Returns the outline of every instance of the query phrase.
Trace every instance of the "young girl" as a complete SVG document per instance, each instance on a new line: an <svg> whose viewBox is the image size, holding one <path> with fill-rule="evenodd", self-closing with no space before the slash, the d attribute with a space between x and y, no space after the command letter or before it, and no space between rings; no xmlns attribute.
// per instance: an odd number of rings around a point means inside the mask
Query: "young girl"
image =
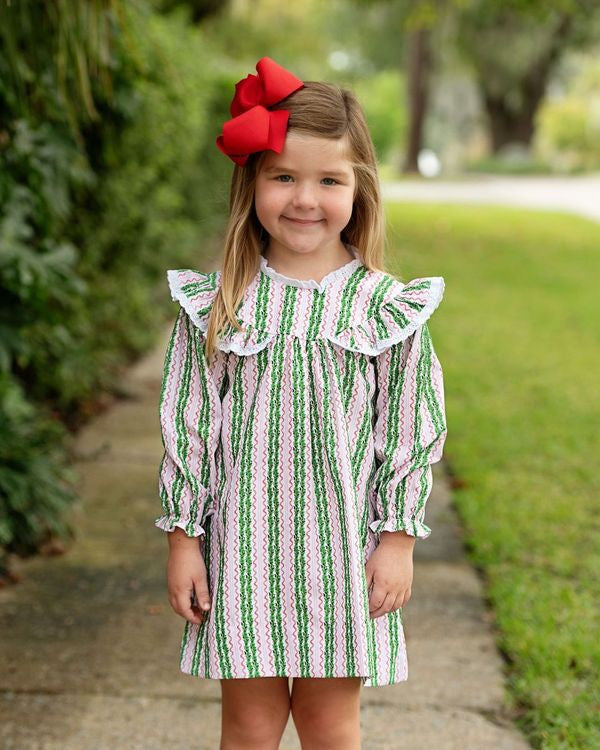
<svg viewBox="0 0 600 750"><path fill-rule="evenodd" d="M171 294L180 306L166 355L160 402L160 423L164 447L159 486L164 513L154 524L169 533L168 588L171 607L186 620L181 649L181 672L222 681L222 748L277 748L291 711L303 748L360 748L359 709L360 687L388 685L408 679L401 610L411 596L414 542L431 534L423 513L432 485L432 464L441 459L446 430L442 373L426 322L443 298L443 277L423 277L404 283L381 269L384 223L374 149L360 104L350 92L325 82L302 81L266 56L256 64L258 74L239 81L217 147L234 161L222 270L206 273L190 269L167 271Z"/></svg>

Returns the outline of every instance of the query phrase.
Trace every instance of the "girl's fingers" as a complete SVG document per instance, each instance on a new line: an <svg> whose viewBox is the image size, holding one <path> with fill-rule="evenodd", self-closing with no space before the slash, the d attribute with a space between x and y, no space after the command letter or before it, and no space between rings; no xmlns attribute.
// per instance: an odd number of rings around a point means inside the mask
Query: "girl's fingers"
<svg viewBox="0 0 600 750"><path fill-rule="evenodd" d="M207 585L205 580L193 581L194 591L194 604L198 605L201 610L206 610L210 609L211 603L211 599Z"/></svg>
<svg viewBox="0 0 600 750"><path fill-rule="evenodd" d="M206 618L208 613L199 608L192 593L184 593L176 596L172 604L174 611L185 619L195 624L202 624Z"/></svg>
<svg viewBox="0 0 600 750"><path fill-rule="evenodd" d="M370 615L372 619L387 613L392 608L387 605L391 605L395 597L388 591L383 598L374 591L371 597L370 611Z"/></svg>
<svg viewBox="0 0 600 750"><path fill-rule="evenodd" d="M208 613L202 610L197 608L196 606L192 606L191 611L193 616L185 618L196 624L201 624L207 619Z"/></svg>

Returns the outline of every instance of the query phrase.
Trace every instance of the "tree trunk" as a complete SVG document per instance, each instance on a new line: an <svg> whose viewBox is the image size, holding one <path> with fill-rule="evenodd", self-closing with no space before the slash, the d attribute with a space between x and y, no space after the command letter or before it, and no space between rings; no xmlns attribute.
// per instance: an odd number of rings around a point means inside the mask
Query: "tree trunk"
<svg viewBox="0 0 600 750"><path fill-rule="evenodd" d="M505 93L497 94L487 89L487 78L483 75L479 82L485 107L489 120L492 152L497 153L502 146L512 142L518 142L529 146L535 131L534 122L536 113L544 97L548 80L553 68L563 50L565 41L570 30L572 19L564 15L561 19L551 43L540 58L524 74L517 84L520 104L518 109L511 107Z"/></svg>
<svg viewBox="0 0 600 750"><path fill-rule="evenodd" d="M428 101L429 87L429 73L431 64L430 39L430 33L428 29L421 28L411 32L408 42L408 96L409 118L408 140L404 164L401 170L405 173L418 172L418 155L422 145L423 131Z"/></svg>

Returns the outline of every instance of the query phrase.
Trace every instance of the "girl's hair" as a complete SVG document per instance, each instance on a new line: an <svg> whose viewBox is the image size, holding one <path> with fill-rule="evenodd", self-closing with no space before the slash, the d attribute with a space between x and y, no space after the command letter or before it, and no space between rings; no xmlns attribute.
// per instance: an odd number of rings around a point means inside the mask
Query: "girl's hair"
<svg viewBox="0 0 600 750"><path fill-rule="evenodd" d="M340 235L342 240L357 247L367 268L381 271L383 264L385 233L384 211L380 191L375 152L362 107L353 93L329 82L303 81L304 86L268 109L270 110L286 109L290 112L287 132L335 140L344 139L347 149L345 154L354 170L356 184L351 219ZM213 303L206 333L205 353L209 359L214 351L218 334L228 322L237 330L242 330L235 313L247 287L257 272L264 231L255 212L254 203L255 182L268 152L262 151L250 154L244 166L234 165L230 190L229 216L226 228L220 288Z"/></svg>

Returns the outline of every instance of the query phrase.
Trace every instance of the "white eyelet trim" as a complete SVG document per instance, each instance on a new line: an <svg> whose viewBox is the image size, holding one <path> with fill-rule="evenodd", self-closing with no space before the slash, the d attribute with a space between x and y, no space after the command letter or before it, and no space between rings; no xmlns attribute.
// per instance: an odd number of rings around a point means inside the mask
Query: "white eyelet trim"
<svg viewBox="0 0 600 750"><path fill-rule="evenodd" d="M430 284L427 301L421 310L415 314L406 326L395 331L388 338L380 338L374 325L368 320L343 330L338 336L328 334L324 336L335 345L357 352L373 356L377 356L390 347L406 339L428 320L439 305L444 294L445 286L444 277L422 277L418 279L414 279L403 285L407 287L419 280L429 280ZM380 310L394 306L401 303L403 293L401 289L395 296L381 306Z"/></svg>
<svg viewBox="0 0 600 750"><path fill-rule="evenodd" d="M194 271L191 269L168 269L167 274L169 287L172 299L180 303L194 324L205 334L208 326L207 318L203 319L197 314L198 301L187 296L182 288L183 282L181 275L184 271L190 273L194 278L189 280L198 282L203 281L208 281L209 274ZM206 293L213 296L216 294L216 289L209 288ZM217 280L219 272L217 272Z"/></svg>
<svg viewBox="0 0 600 750"><path fill-rule="evenodd" d="M313 279L304 280L298 279L284 275L278 272L269 265L265 256L261 254L260 259L260 269L267 275L275 280L285 284L301 288L315 289L322 292L332 283L339 278L344 277L361 265L362 263L358 249L354 246L344 242L345 247L355 256L353 260L325 275L319 283Z"/></svg>

